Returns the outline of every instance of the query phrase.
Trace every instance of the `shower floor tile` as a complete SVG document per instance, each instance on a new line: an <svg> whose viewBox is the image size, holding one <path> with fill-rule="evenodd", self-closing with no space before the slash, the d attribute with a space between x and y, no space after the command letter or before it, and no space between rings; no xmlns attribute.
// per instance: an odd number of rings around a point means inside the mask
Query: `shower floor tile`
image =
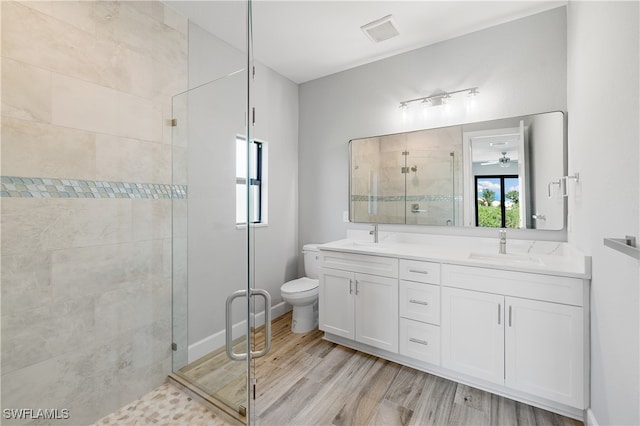
<svg viewBox="0 0 640 426"><path fill-rule="evenodd" d="M101 426L110 425L127 426L131 425L142 426L146 425L165 426L199 425L224 426L229 424L202 405L184 392L169 383L166 383L155 390L145 395L141 398L121 408L117 411L104 417L91 426Z"/></svg>

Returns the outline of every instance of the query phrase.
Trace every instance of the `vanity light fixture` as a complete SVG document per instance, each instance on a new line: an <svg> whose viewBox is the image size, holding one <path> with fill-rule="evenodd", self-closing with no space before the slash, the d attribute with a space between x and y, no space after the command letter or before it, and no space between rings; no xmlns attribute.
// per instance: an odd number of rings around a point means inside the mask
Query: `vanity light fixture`
<svg viewBox="0 0 640 426"><path fill-rule="evenodd" d="M479 95L478 87L474 87L470 88L462 89L454 91L438 93L430 96L423 97L402 101L400 103L400 109L405 110L412 104L420 103L423 106L434 106L446 104L452 100L454 95L466 92L468 97L474 98Z"/></svg>

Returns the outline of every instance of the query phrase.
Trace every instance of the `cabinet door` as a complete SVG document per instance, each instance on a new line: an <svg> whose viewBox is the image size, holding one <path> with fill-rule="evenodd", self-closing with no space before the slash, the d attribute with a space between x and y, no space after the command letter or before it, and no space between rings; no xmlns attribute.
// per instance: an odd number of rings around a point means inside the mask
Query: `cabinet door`
<svg viewBox="0 0 640 426"><path fill-rule="evenodd" d="M363 343L392 352L398 353L398 280L393 278L375 276L363 274L356 274L356 295L355 299L356 307L356 340Z"/></svg>
<svg viewBox="0 0 640 426"><path fill-rule="evenodd" d="M493 294L443 287L441 312L442 316L441 330L442 338L442 366L461 373L504 385L504 297Z"/></svg>
<svg viewBox="0 0 640 426"><path fill-rule="evenodd" d="M328 269L322 268L319 278L319 328L325 332L351 339L355 339L354 326L354 304L355 288L354 273L346 271Z"/></svg>
<svg viewBox="0 0 640 426"><path fill-rule="evenodd" d="M584 344L583 313L580 307L523 299L506 297L506 383L509 387L565 404L584 409L584 361L583 354Z"/></svg>

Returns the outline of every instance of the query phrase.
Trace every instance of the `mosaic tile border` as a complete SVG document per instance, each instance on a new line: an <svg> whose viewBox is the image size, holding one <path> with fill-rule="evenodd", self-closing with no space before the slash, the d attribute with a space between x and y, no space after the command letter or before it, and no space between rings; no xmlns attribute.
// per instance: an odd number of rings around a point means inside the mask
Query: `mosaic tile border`
<svg viewBox="0 0 640 426"><path fill-rule="evenodd" d="M351 201L356 202L368 202L372 201L377 202L426 202L447 201L445 202L454 201L461 201L463 196L457 195L454 196L450 195L411 195L409 196L399 195L377 196L363 195L351 195Z"/></svg>
<svg viewBox="0 0 640 426"><path fill-rule="evenodd" d="M1 176L0 194L1 198L114 198L137 199L183 199L187 197L187 185L181 185L161 184L86 180L51 178L26 177Z"/></svg>

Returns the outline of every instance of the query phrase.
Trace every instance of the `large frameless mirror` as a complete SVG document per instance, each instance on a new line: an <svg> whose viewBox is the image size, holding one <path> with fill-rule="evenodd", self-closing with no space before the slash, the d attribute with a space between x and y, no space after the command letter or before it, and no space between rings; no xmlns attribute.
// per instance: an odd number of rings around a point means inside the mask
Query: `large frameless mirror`
<svg viewBox="0 0 640 426"><path fill-rule="evenodd" d="M350 140L350 222L444 226L495 227L561 230L565 225L565 205L561 178L565 173L565 125L562 111L518 117Z"/></svg>

